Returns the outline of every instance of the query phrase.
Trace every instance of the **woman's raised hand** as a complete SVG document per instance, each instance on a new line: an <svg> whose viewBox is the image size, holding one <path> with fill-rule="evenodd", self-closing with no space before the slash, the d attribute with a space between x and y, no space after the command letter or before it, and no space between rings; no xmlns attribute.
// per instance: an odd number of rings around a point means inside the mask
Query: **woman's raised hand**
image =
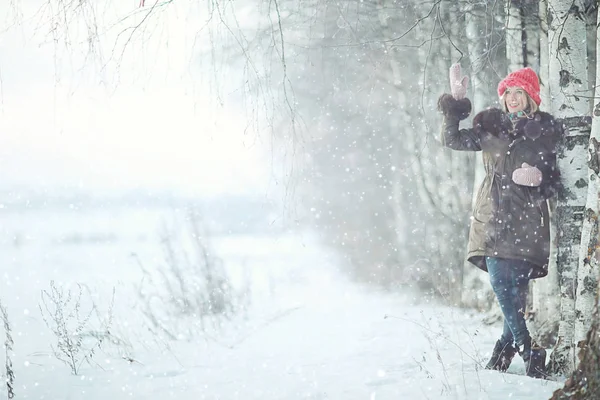
<svg viewBox="0 0 600 400"><path fill-rule="evenodd" d="M454 99L458 100L463 99L466 95L469 80L468 76L462 77L461 68L460 64L456 63L451 66L449 70L450 83L451 89L451 93Z"/></svg>

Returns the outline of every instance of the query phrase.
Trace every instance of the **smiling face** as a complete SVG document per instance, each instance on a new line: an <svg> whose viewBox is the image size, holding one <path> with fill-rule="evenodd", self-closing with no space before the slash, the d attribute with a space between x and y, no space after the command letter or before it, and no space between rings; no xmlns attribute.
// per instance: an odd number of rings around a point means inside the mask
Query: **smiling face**
<svg viewBox="0 0 600 400"><path fill-rule="evenodd" d="M511 113L522 111L526 109L529 103L528 95L523 88L519 87L507 87L503 96L507 111Z"/></svg>

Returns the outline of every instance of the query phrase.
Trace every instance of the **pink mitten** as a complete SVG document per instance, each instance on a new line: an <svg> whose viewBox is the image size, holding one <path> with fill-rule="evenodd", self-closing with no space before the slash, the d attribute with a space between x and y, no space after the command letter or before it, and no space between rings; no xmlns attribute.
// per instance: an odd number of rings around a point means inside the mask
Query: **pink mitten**
<svg viewBox="0 0 600 400"><path fill-rule="evenodd" d="M542 174L540 170L535 166L531 166L527 163L523 163L521 168L518 168L514 170L512 175L512 179L516 184L525 186L536 187L540 185L542 181Z"/></svg>
<svg viewBox="0 0 600 400"><path fill-rule="evenodd" d="M460 64L456 63L451 66L449 70L450 83L452 96L457 100L463 99L466 95L469 78L467 76L461 77L461 68Z"/></svg>

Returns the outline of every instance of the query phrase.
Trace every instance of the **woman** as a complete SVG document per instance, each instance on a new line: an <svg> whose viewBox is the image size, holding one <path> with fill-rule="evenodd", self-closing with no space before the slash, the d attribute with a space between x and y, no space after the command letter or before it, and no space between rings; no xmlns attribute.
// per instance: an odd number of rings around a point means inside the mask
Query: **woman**
<svg viewBox="0 0 600 400"><path fill-rule="evenodd" d="M485 368L506 371L514 355L519 352L525 363L528 377L544 377L546 351L532 342L524 317L526 306L529 280L547 275L550 242L548 209L546 200L556 192L560 181L556 165L556 147L563 129L550 114L540 111L540 90L538 77L531 68L524 68L511 73L498 84L498 93L502 110L493 107L474 116L472 129L459 129L459 121L466 118L471 110L470 100L465 98L467 79L460 79L460 65L453 65L450 71L452 94L441 95L438 105L444 116L442 133L444 145L455 150L482 151L486 175L477 195L471 220L467 260L489 274L490 282L504 316L503 333L494 348L492 356Z"/></svg>

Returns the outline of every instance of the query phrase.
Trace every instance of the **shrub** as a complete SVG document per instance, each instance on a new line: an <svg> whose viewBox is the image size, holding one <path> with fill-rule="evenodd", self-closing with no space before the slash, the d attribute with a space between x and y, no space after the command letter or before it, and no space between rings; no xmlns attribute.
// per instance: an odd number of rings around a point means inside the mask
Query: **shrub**
<svg viewBox="0 0 600 400"><path fill-rule="evenodd" d="M51 280L49 290L43 290L41 294L40 312L45 323L52 332L56 341L52 349L56 358L66 364L74 375L78 375L81 366L84 361L91 362L97 350L101 348L103 341L110 335L109 330L111 325L115 291L113 289L113 297L109 308L107 321L100 321L104 325L99 335L96 330L90 328L92 317L97 305L93 304L84 314L82 302L83 292L82 285L78 284L76 292L57 287Z"/></svg>
<svg viewBox="0 0 600 400"><path fill-rule="evenodd" d="M161 242L163 247L164 261L156 270L148 270L138 257L137 261L145 276L137 289L139 295L141 310L149 322L150 328L154 333L161 333L171 340L190 339L200 332L206 333L208 327L219 329L223 321L229 319L237 312L243 301L242 296L238 294L231 284L222 260L215 254L211 247L208 234L203 231L197 212L189 212L189 230L186 238L180 238L171 230L165 228L161 236ZM185 245L186 239L190 240L192 255Z"/></svg>

